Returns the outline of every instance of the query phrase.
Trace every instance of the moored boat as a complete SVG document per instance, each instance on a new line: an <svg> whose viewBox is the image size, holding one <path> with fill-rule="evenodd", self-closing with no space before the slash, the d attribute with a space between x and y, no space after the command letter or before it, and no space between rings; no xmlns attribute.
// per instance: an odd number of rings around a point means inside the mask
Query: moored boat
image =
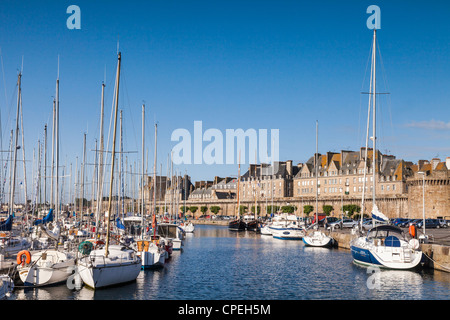
<svg viewBox="0 0 450 320"><path fill-rule="evenodd" d="M75 267L76 256L71 253L53 249L49 250L43 250L30 254L30 252L25 250L20 252L17 256L17 270L20 278L24 285L30 287L38 287L58 284L64 282L74 273Z"/></svg>
<svg viewBox="0 0 450 320"><path fill-rule="evenodd" d="M396 226L388 225L382 225L371 228L366 236L353 239L350 244L351 252L355 263L371 266L375 266L385 268L403 270L416 268L420 263L422 259L422 253L419 249L419 242L415 239L407 240L402 230Z"/></svg>

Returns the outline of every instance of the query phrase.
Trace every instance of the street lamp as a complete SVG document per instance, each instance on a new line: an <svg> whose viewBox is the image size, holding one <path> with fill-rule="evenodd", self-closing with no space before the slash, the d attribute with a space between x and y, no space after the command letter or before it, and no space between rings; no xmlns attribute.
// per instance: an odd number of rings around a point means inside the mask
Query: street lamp
<svg viewBox="0 0 450 320"><path fill-rule="evenodd" d="M423 194L423 233L425 237L425 178L426 172L423 171L419 171L418 174L422 174L422 178Z"/></svg>

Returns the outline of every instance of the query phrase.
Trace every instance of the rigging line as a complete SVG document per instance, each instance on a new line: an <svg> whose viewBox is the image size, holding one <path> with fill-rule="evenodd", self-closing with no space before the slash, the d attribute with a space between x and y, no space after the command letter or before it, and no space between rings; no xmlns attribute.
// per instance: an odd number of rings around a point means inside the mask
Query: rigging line
<svg viewBox="0 0 450 320"><path fill-rule="evenodd" d="M132 108L130 106L132 105L130 101L127 83L126 76L126 72L127 72L126 68L123 68L124 72L123 71L124 76L120 78L123 79L123 83L122 90L123 90L126 97L127 103L128 103L127 112L129 115L133 130L132 130L134 137L135 146L138 146L138 141L137 137L136 128L139 126L136 126L134 120L133 115L131 111Z"/></svg>
<svg viewBox="0 0 450 320"><path fill-rule="evenodd" d="M387 74L385 69L379 45L378 48L380 60L380 64L381 64L383 80L386 90L387 91L389 91L389 87L386 74ZM392 137L395 137L395 133L393 124L392 115L391 101L390 94L387 100L388 108L388 109L390 120L391 129Z"/></svg>
<svg viewBox="0 0 450 320"><path fill-rule="evenodd" d="M361 133L361 124L362 104L362 95L360 95L360 104L358 120L358 129L357 133L359 138L358 146L361 146L362 144L363 135ZM370 60L371 60L373 47L371 43L369 53L366 63L366 66L363 78L361 85L361 93L362 91L365 83L369 64Z"/></svg>

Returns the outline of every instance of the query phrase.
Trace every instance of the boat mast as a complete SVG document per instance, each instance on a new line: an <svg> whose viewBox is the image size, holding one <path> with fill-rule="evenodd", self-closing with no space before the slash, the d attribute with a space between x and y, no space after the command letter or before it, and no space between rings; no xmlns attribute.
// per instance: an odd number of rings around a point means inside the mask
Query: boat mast
<svg viewBox="0 0 450 320"><path fill-rule="evenodd" d="M377 85L376 82L376 48L377 34L377 30L375 27L373 30L372 61L373 69L372 77L373 87L373 96L372 103L373 101L372 119L373 123L372 124L372 139L373 143L372 170L373 188L372 197L372 207L375 208L376 206L375 200L376 190L376 178L375 180L377 170L376 159L377 152L376 151L376 108L375 110L376 104L376 99L377 95L376 90ZM375 221L376 220L372 219L372 225L375 226Z"/></svg>
<svg viewBox="0 0 450 320"><path fill-rule="evenodd" d="M100 218L100 210L102 201L103 179L103 152L104 146L103 129L104 101L104 93L105 85L106 84L102 83L101 102L101 109L100 132L100 151L98 176L97 193L96 219L96 238L98 233Z"/></svg>
<svg viewBox="0 0 450 320"><path fill-rule="evenodd" d="M319 196L318 187L319 187L318 182L318 142L318 122L316 119L316 152L315 161L316 173L315 171L316 179L316 219L315 219L317 226L318 224L318 194Z"/></svg>
<svg viewBox="0 0 450 320"><path fill-rule="evenodd" d="M374 70L375 72L374 66L376 53L375 52L375 32L373 41L371 71L369 89L369 96L368 109L366 129L366 137L365 152L364 165L363 188L362 192L361 213L360 223L362 227L364 212L365 204L366 177L368 166L367 162L368 158L368 144L369 138L370 118L372 98L373 89L374 85ZM372 177L373 187L372 193L373 195L373 200L375 197L375 180L374 176ZM375 167L373 164L372 167L373 175L375 174ZM375 158L375 147L373 150L373 161ZM374 200L372 204L375 204ZM374 97L375 99L375 95L373 93ZM376 29L373 30L376 32Z"/></svg>
<svg viewBox="0 0 450 320"><path fill-rule="evenodd" d="M240 207L240 173L240 157L241 155L239 150L239 157L238 172L237 189L237 203L236 218L239 219Z"/></svg>
<svg viewBox="0 0 450 320"><path fill-rule="evenodd" d="M55 220L57 221L59 217L59 200L58 193L59 187L58 189L59 183L59 55L58 58L58 76L56 82L56 103L55 126L55 169L56 173L55 182Z"/></svg>
<svg viewBox="0 0 450 320"><path fill-rule="evenodd" d="M372 64L373 62L373 129L373 137L372 135L373 143L373 167L372 171L373 175L373 193L372 191L373 199L373 206L376 207L376 178L376 173L377 169L376 164L376 28L374 28L373 41ZM374 224L374 220L373 221Z"/></svg>
<svg viewBox="0 0 450 320"><path fill-rule="evenodd" d="M142 108L142 158L142 164L141 168L142 172L141 179L141 213L142 229L144 225L144 153L145 148L144 144L145 128L145 106L143 103ZM143 240L143 232L141 232L141 236Z"/></svg>
<svg viewBox="0 0 450 320"><path fill-rule="evenodd" d="M25 208L25 212L27 212L27 182L26 171L25 152L24 132L23 113L22 100L20 97L20 109L21 125L22 145L22 150L24 177L24 190ZM28 222L28 217L27 220Z"/></svg>
<svg viewBox="0 0 450 320"><path fill-rule="evenodd" d="M111 161L110 187L109 192L108 207L107 230L105 248L105 257L107 257L109 253L108 250L109 246L110 230L110 224L112 212L111 213L112 203L112 195L114 171L115 157L115 144L116 140L117 118L118 107L119 95L120 69L121 61L121 54L119 51L118 56L118 60L117 71L116 82L115 105L114 123L113 138Z"/></svg>
<svg viewBox="0 0 450 320"><path fill-rule="evenodd" d="M154 157L153 182L153 216L156 222L156 220L156 178L156 172L157 154L157 124L155 124L155 153Z"/></svg>
<svg viewBox="0 0 450 320"><path fill-rule="evenodd" d="M10 209L9 215L13 214L15 186L16 170L17 152L19 124L19 113L21 101L21 78L22 76L21 71L18 76L18 83L17 81L18 87L17 105L16 122L15 143L14 153L13 170L10 191L10 205L9 209Z"/></svg>

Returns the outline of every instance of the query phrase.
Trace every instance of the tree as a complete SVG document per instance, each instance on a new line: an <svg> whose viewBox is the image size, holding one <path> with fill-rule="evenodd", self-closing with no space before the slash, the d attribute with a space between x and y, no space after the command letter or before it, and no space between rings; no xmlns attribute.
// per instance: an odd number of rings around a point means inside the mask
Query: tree
<svg viewBox="0 0 450 320"><path fill-rule="evenodd" d="M184 215L186 212L189 208L186 206L180 206L180 209L183 213Z"/></svg>
<svg viewBox="0 0 450 320"><path fill-rule="evenodd" d="M217 214L220 210L220 206L211 206L210 209L210 211L216 215L217 215Z"/></svg>
<svg viewBox="0 0 450 320"><path fill-rule="evenodd" d="M254 213L255 213L255 207L256 206L252 206L251 208L251 212ZM258 206L256 207L257 209L257 214L260 214L260 208L261 210L260 206Z"/></svg>
<svg viewBox="0 0 450 320"><path fill-rule="evenodd" d="M287 205L289 206L285 206L281 207L281 211L284 213L293 213L295 211L296 207L291 205Z"/></svg>
<svg viewBox="0 0 450 320"><path fill-rule="evenodd" d="M357 213L359 213L361 210L360 206L352 204L348 204L343 206L343 212L346 212L349 218L356 212Z"/></svg>
<svg viewBox="0 0 450 320"><path fill-rule="evenodd" d="M333 210L333 206L329 205L323 205L323 212L327 215L325 216L329 216L329 215Z"/></svg>
<svg viewBox="0 0 450 320"><path fill-rule="evenodd" d="M201 211L203 215L207 212L208 208L207 206L201 206L200 208L200 212Z"/></svg>
<svg viewBox="0 0 450 320"><path fill-rule="evenodd" d="M196 206L193 206L189 207L189 212L190 210L192 214L196 214L195 213L198 209L198 207Z"/></svg>
<svg viewBox="0 0 450 320"><path fill-rule="evenodd" d="M280 206L274 206L270 205L266 207L268 208L266 209L268 214L274 213L280 210Z"/></svg>
<svg viewBox="0 0 450 320"><path fill-rule="evenodd" d="M310 212L311 213L314 209L313 206L309 205L305 205L303 208L303 212L308 216Z"/></svg>
<svg viewBox="0 0 450 320"><path fill-rule="evenodd" d="M247 206L241 205L240 204L239 211L240 215L241 215L247 212L247 208L248 210Z"/></svg>

